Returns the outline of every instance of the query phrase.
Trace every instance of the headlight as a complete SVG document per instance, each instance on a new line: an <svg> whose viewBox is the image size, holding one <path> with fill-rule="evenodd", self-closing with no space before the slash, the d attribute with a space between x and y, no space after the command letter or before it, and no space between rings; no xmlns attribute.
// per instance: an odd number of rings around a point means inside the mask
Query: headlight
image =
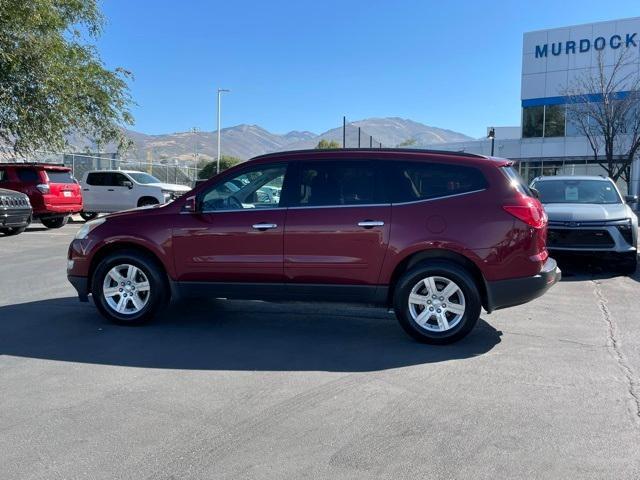
<svg viewBox="0 0 640 480"><path fill-rule="evenodd" d="M176 193L170 190L162 190L162 191L165 201L166 202L170 200L174 200L176 197Z"/></svg>
<svg viewBox="0 0 640 480"><path fill-rule="evenodd" d="M75 237L76 240L83 240L88 236L91 231L106 221L106 218L99 218L94 220L87 222L82 226L76 234Z"/></svg>

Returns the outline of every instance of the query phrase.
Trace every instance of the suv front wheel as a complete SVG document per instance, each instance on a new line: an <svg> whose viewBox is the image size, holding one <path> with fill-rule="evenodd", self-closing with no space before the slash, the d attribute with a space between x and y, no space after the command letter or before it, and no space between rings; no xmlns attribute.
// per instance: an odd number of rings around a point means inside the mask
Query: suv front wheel
<svg viewBox="0 0 640 480"><path fill-rule="evenodd" d="M402 328L415 339L423 343L446 344L462 339L471 331L479 319L481 307L481 301L477 286L469 272L459 265L443 261L432 261L414 266L401 277L396 287L393 300L395 313Z"/></svg>
<svg viewBox="0 0 640 480"><path fill-rule="evenodd" d="M96 268L92 277L91 284L92 295L96 306L103 316L114 323L131 325L142 323L151 319L168 300L168 291L166 279L163 271L154 260L145 254L134 251L121 251L109 255L100 262Z"/></svg>

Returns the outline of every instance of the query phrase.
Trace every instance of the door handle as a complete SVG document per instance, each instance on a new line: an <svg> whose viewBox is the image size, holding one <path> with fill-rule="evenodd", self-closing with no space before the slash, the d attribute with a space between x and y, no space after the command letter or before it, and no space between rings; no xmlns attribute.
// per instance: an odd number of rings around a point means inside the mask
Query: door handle
<svg viewBox="0 0 640 480"><path fill-rule="evenodd" d="M370 229L370 228L384 226L384 222L382 221L364 220L366 221L362 221L357 224L358 226L363 228Z"/></svg>
<svg viewBox="0 0 640 480"><path fill-rule="evenodd" d="M277 224L273 223L256 223L258 224L253 224L252 227L253 229L263 231L271 229L277 228Z"/></svg>
<svg viewBox="0 0 640 480"><path fill-rule="evenodd" d="M89 191L89 188L84 188L83 191Z"/></svg>
<svg viewBox="0 0 640 480"><path fill-rule="evenodd" d="M108 191L112 192L115 190L113 189L108 189Z"/></svg>

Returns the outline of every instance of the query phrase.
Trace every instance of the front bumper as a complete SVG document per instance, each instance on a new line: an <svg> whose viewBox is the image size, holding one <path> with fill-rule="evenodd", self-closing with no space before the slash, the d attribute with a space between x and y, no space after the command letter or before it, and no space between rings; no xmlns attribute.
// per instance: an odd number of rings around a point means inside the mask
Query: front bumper
<svg viewBox="0 0 640 480"><path fill-rule="evenodd" d="M499 309L519 305L528 302L542 295L550 288L561 279L561 271L553 258L548 258L539 274L529 277L511 279L487 282L486 286L487 292L487 304L486 308L488 312Z"/></svg>
<svg viewBox="0 0 640 480"><path fill-rule="evenodd" d="M12 210L8 210L4 209L0 211L0 227L24 227L29 225L31 221L31 209Z"/></svg>

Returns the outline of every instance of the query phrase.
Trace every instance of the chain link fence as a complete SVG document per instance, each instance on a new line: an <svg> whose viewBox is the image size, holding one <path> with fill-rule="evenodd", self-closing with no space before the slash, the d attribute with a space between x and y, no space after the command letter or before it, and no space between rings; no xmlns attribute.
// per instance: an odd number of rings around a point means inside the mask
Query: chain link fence
<svg viewBox="0 0 640 480"><path fill-rule="evenodd" d="M193 186L197 177L198 169L195 165L191 166L171 160L160 162L143 161L134 159L120 159L114 154L55 153L49 152L38 152L27 159L9 159L18 162L28 162L47 163L64 165L71 168L73 176L80 181L86 172L94 170L131 170L149 173L162 182L189 186Z"/></svg>

